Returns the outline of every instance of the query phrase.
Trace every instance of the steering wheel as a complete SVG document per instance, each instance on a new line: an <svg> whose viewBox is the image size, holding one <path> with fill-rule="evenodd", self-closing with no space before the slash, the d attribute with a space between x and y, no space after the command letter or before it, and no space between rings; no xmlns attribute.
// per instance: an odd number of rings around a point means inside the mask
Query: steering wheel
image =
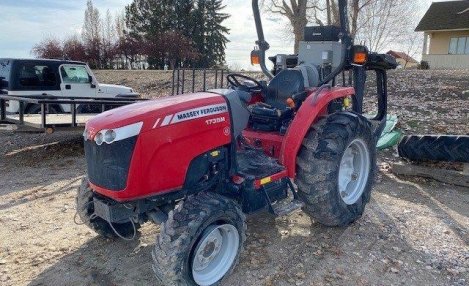
<svg viewBox="0 0 469 286"><path fill-rule="evenodd" d="M228 83L234 88L249 92L262 90L263 89L263 85L257 80L251 77L246 76L241 74L234 73L228 75L227 78ZM252 86L249 86L245 84L240 82L241 79L253 82L256 85Z"/></svg>

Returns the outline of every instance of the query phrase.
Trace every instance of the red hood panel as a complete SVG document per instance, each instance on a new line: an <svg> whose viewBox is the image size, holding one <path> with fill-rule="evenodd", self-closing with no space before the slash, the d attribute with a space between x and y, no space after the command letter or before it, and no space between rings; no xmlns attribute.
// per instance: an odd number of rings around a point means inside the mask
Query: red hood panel
<svg viewBox="0 0 469 286"><path fill-rule="evenodd" d="M184 95L168 97L136 103L107 111L94 117L87 122L86 127L91 133L95 133L101 130L121 127L138 122L144 122L142 132L152 129L158 119L177 112L207 105L225 103L224 99L221 95L210 93L201 92L201 93L188 94Z"/></svg>

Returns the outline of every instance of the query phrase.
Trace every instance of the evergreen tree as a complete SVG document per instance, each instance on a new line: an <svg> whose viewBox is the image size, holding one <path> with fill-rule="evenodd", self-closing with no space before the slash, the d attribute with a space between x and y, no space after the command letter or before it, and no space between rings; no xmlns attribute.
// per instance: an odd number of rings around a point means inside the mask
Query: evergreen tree
<svg viewBox="0 0 469 286"><path fill-rule="evenodd" d="M228 41L225 35L230 31L221 23L230 16L220 12L224 7L221 0L135 0L126 7L126 24L129 36L141 43L148 55L150 65L154 67L161 67L170 60L172 65L178 66L181 62L198 67L209 67L224 63L226 45ZM179 47L181 51L175 51L176 46L166 44L163 39L170 39L184 45ZM169 50L164 52L161 48ZM180 34L180 38L175 37Z"/></svg>
<svg viewBox="0 0 469 286"><path fill-rule="evenodd" d="M205 38L206 30L206 4L207 0L197 0L194 7L194 11L192 13L192 32L191 30L192 39L197 50L201 57L196 62L192 63L194 66L201 67L207 67L208 65L205 60L207 56L206 41L206 36Z"/></svg>
<svg viewBox="0 0 469 286"><path fill-rule="evenodd" d="M177 31L187 37L192 37L192 31L194 24L192 15L194 12L194 0L173 0L174 9L172 13L171 19L173 23L171 27L173 31Z"/></svg>
<svg viewBox="0 0 469 286"><path fill-rule="evenodd" d="M160 35L170 30L173 23L171 19L174 15L174 8L173 1L167 0L135 0L126 7L126 23L128 35L135 42L140 43L141 49L139 50L147 52L152 50L147 49L148 43L159 38ZM160 53L150 54L152 53L148 54L147 53L149 65L154 68L160 67L164 65L164 58L162 58Z"/></svg>
<svg viewBox="0 0 469 286"><path fill-rule="evenodd" d="M204 23L202 26L204 30L204 50L199 52L203 55L201 65L204 67L211 67L217 65L221 65L225 63L225 53L226 45L229 41L225 35L229 33L229 29L223 26L223 21L230 17L229 15L220 11L226 7L222 4L222 0L200 0L204 1L205 11L203 19Z"/></svg>

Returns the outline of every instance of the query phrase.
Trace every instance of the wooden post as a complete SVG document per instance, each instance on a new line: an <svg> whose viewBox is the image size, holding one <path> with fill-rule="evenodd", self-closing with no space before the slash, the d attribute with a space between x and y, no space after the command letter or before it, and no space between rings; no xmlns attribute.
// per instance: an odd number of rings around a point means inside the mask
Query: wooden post
<svg viewBox="0 0 469 286"><path fill-rule="evenodd" d="M24 111L25 113L24 103L25 102L21 101L19 103L19 120L21 125L24 125Z"/></svg>
<svg viewBox="0 0 469 286"><path fill-rule="evenodd" d="M72 121L72 127L77 127L77 117L76 108L76 104L71 104Z"/></svg>
<svg viewBox="0 0 469 286"><path fill-rule="evenodd" d="M0 99L0 121L6 119L6 101L2 99Z"/></svg>
<svg viewBox="0 0 469 286"><path fill-rule="evenodd" d="M46 128L46 105L45 103L41 103L41 128Z"/></svg>

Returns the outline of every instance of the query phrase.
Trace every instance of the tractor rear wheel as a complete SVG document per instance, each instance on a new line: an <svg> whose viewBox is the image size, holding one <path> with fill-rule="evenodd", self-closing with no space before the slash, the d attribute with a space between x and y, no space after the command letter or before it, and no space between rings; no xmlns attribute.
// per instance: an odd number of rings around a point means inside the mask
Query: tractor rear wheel
<svg viewBox="0 0 469 286"><path fill-rule="evenodd" d="M347 112L340 112L331 115L320 120L312 127L305 138L297 159L297 177L296 181L300 197L305 204L303 210L318 222L328 226L344 226L353 222L362 215L366 205L369 201L376 168L376 141L373 135L371 123L361 115Z"/></svg>
<svg viewBox="0 0 469 286"><path fill-rule="evenodd" d="M77 214L80 218L83 223L101 236L111 239L117 238L118 236L113 230L110 226L108 222L101 218L93 216L94 212L93 197L94 195L89 183L88 179L84 177L78 191L76 199L77 209ZM132 227L132 223L128 222L128 223L117 224L113 224L113 226L118 233L122 236L128 238L133 237L140 226L141 225L135 224Z"/></svg>
<svg viewBox="0 0 469 286"><path fill-rule="evenodd" d="M237 203L232 200L220 195L212 193L201 193L189 197L180 203L169 213L168 220L161 225L155 247L152 253L153 263L152 267L158 279L165 285L212 285L218 283L231 273L239 260L239 256L244 244L246 227L245 217Z"/></svg>

